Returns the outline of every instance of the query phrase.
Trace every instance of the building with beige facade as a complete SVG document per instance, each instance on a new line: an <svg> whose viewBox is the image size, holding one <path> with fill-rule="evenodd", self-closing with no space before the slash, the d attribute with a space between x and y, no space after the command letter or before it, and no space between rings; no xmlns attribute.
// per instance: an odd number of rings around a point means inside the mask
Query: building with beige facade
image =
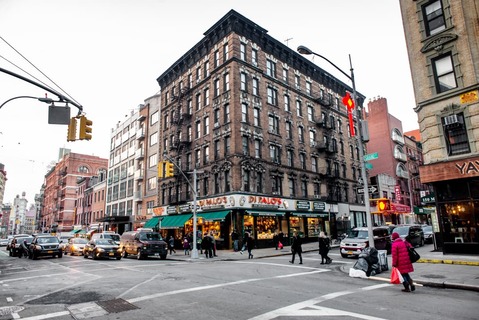
<svg viewBox="0 0 479 320"><path fill-rule="evenodd" d="M434 193L433 199L436 210L433 221L437 246L445 252L479 253L479 172L479 8L476 0L401 0L400 4L416 102L416 106L424 158L424 165L420 167L420 181L433 185Z"/></svg>

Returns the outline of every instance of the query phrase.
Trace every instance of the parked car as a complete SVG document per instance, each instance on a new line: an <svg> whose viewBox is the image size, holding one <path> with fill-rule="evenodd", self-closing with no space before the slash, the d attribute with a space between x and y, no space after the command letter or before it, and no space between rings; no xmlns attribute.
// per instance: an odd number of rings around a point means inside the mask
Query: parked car
<svg viewBox="0 0 479 320"><path fill-rule="evenodd" d="M433 233L432 226L428 225L422 225L421 227L423 231L424 235L424 239L425 243L433 243Z"/></svg>
<svg viewBox="0 0 479 320"><path fill-rule="evenodd" d="M104 231L106 232L97 233L93 233L91 237L92 241L94 239L110 239L114 241L115 243L119 245L120 243L120 235L114 232L108 231Z"/></svg>
<svg viewBox="0 0 479 320"><path fill-rule="evenodd" d="M29 245L33 239L33 237L31 236L16 236L14 241L10 244L10 250L9 248L10 254L8 255L15 257L20 257L20 258L25 254L24 250L25 246L25 242Z"/></svg>
<svg viewBox="0 0 479 320"><path fill-rule="evenodd" d="M394 228L393 232L397 232L403 240L405 240L415 247L422 246L424 246L425 240L423 231L420 225L406 224L402 225L398 225Z"/></svg>
<svg viewBox="0 0 479 320"><path fill-rule="evenodd" d="M61 233L61 234L56 236L58 237L60 244L60 249L64 252L70 238L74 237L74 234L72 233Z"/></svg>
<svg viewBox="0 0 479 320"><path fill-rule="evenodd" d="M60 248L60 244L59 240L56 236L41 234L43 235L38 235L34 237L34 238L29 246L29 250L28 254L30 259L36 259L40 257L48 256L62 258L63 254L62 250Z"/></svg>
<svg viewBox="0 0 479 320"><path fill-rule="evenodd" d="M88 240L84 238L75 238L73 237L68 240L64 249L64 253L66 256L69 252L71 255L80 254L78 255L83 255L83 250L86 245L88 242Z"/></svg>
<svg viewBox="0 0 479 320"><path fill-rule="evenodd" d="M5 239L0 239L0 246L7 246L9 241L7 238Z"/></svg>
<svg viewBox="0 0 479 320"><path fill-rule="evenodd" d="M369 233L367 227L359 227L353 229L348 237L342 240L340 244L340 252L342 257L345 258L349 256L353 256L358 257L361 252L365 248L369 246ZM391 251L391 237L389 233L388 227L373 227L374 246L378 250L386 250L389 254Z"/></svg>
<svg viewBox="0 0 479 320"><path fill-rule="evenodd" d="M109 258L115 258L118 260L120 260L122 256L122 253L119 246L111 239L93 239L88 242L85 246L83 250L83 254L84 258L92 257L92 259Z"/></svg>
<svg viewBox="0 0 479 320"><path fill-rule="evenodd" d="M11 257L11 250L10 252L11 244L16 242L16 240L14 240L18 237L22 237L31 236L27 234L17 234L15 235L9 235L8 238L8 242L6 247L6 251L9 251Z"/></svg>
<svg viewBox="0 0 479 320"><path fill-rule="evenodd" d="M123 253L123 257L127 257L129 255L136 255L137 259L143 259L149 256L158 256L162 259L166 259L167 255L167 245L158 232L143 230L138 230L136 231L132 231L126 232L121 235L120 242L120 246Z"/></svg>

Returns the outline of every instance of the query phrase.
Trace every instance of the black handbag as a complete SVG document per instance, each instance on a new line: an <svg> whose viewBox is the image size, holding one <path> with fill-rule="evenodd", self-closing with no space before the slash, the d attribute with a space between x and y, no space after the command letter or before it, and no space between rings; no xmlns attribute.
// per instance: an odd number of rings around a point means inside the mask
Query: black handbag
<svg viewBox="0 0 479 320"><path fill-rule="evenodd" d="M420 259L420 255L417 252L413 247L409 247L408 250L409 256L411 263L415 263L416 262Z"/></svg>

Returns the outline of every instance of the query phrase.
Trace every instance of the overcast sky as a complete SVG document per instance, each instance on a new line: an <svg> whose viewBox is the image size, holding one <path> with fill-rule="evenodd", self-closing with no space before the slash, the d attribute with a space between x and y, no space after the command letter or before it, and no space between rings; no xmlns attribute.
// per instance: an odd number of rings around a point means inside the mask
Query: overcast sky
<svg viewBox="0 0 479 320"><path fill-rule="evenodd" d="M39 191L49 164L57 161L59 148L66 147L77 153L92 154L108 159L111 129L147 98L160 91L156 78L203 38L203 34L232 8L268 31L269 35L295 49L301 44L324 56L349 74L349 54L351 54L358 91L366 96L366 101L381 96L388 100L389 112L402 121L404 132L418 128L411 78L398 0L276 0L272 1L192 0L0 0L0 36L60 87L75 100L83 106L87 117L93 121L93 139L89 141L66 142L67 126L48 124L48 104L25 98L13 100L0 109L0 163L4 163L7 177L4 203L13 202L14 197L25 191L30 204ZM28 77L18 66L49 85L54 85L0 38L0 67ZM45 97L44 90L0 72L0 104L16 96ZM348 79L324 61L316 57L314 62L344 82L350 84ZM72 116L78 111L72 105Z"/></svg>

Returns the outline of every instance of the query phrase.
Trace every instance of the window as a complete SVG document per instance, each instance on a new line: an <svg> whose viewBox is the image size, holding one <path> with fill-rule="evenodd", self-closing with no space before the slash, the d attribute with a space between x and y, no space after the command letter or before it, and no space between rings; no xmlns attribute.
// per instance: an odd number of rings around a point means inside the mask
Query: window
<svg viewBox="0 0 479 320"><path fill-rule="evenodd" d="M307 113L308 121L314 121L314 110L313 106L309 105L307 107Z"/></svg>
<svg viewBox="0 0 479 320"><path fill-rule="evenodd" d="M150 139L149 145L151 146L155 145L158 141L158 134L156 131L154 134L150 135L149 141Z"/></svg>
<svg viewBox="0 0 479 320"><path fill-rule="evenodd" d="M261 193L263 192L263 174L261 172L257 172L256 175L256 192Z"/></svg>
<svg viewBox="0 0 479 320"><path fill-rule="evenodd" d="M252 81L252 92L253 90L252 94L256 96L259 96L259 80L257 78L253 78Z"/></svg>
<svg viewBox="0 0 479 320"><path fill-rule="evenodd" d="M208 116L204 118L204 130L203 128L204 135L210 134L209 133L209 118Z"/></svg>
<svg viewBox="0 0 479 320"><path fill-rule="evenodd" d="M201 123L202 122L198 121L196 123L196 136L194 137L199 138L201 137Z"/></svg>
<svg viewBox="0 0 479 320"><path fill-rule="evenodd" d="M246 103L242 103L241 106L241 110L242 114L241 121L247 123L248 123L248 107Z"/></svg>
<svg viewBox="0 0 479 320"><path fill-rule="evenodd" d="M192 115L193 113L193 106L192 99L188 99L187 104L187 111L189 115Z"/></svg>
<svg viewBox="0 0 479 320"><path fill-rule="evenodd" d="M252 49L252 61L251 59L253 66L258 66L258 53L257 49Z"/></svg>
<svg viewBox="0 0 479 320"><path fill-rule="evenodd" d="M442 117L442 121L447 148L448 155L457 155L471 152L470 149L467 133L466 127L464 123L464 117L463 113Z"/></svg>
<svg viewBox="0 0 479 320"><path fill-rule="evenodd" d="M215 140L214 143L214 156L215 160L218 160L220 156L220 142L219 140Z"/></svg>
<svg viewBox="0 0 479 320"><path fill-rule="evenodd" d="M231 138L230 136L226 136L224 142L225 140L225 155L226 155L230 154L231 150Z"/></svg>
<svg viewBox="0 0 479 320"><path fill-rule="evenodd" d="M275 145L270 145L270 153L271 161L275 162L276 163L280 163L280 147Z"/></svg>
<svg viewBox="0 0 479 320"><path fill-rule="evenodd" d="M192 88L193 86L193 78L192 74L188 74L188 82L189 88Z"/></svg>
<svg viewBox="0 0 479 320"><path fill-rule="evenodd" d="M155 155L151 155L148 159L148 166L149 168L154 167L156 166L158 162L157 155L158 154L153 154Z"/></svg>
<svg viewBox="0 0 479 320"><path fill-rule="evenodd" d="M78 172L83 173L89 173L89 171L88 167L84 166L80 166L78 169Z"/></svg>
<svg viewBox="0 0 479 320"><path fill-rule="evenodd" d="M209 104L209 99L210 93L209 89L205 89L204 92L204 106L210 105Z"/></svg>
<svg viewBox="0 0 479 320"><path fill-rule="evenodd" d="M196 78L197 84L201 79L201 67L198 67L196 70Z"/></svg>
<svg viewBox="0 0 479 320"><path fill-rule="evenodd" d="M192 155L191 153L187 153L186 156L186 170L191 170L192 168Z"/></svg>
<svg viewBox="0 0 479 320"><path fill-rule="evenodd" d="M243 191L249 192L250 190L250 171L246 170L243 170L243 175L242 173L243 181Z"/></svg>
<svg viewBox="0 0 479 320"><path fill-rule="evenodd" d="M310 130L309 133L310 146L315 146L316 138L316 132L312 130Z"/></svg>
<svg viewBox="0 0 479 320"><path fill-rule="evenodd" d="M198 150L195 150L195 166L197 169L200 165L201 154L201 150L200 149L196 149Z"/></svg>
<svg viewBox="0 0 479 320"><path fill-rule="evenodd" d="M229 170L225 170L224 173L225 190L225 192L229 192L231 189L230 176L230 172Z"/></svg>
<svg viewBox="0 0 479 320"><path fill-rule="evenodd" d="M225 92L230 90L229 73L225 73L227 74L224 74L223 78L224 82L224 90Z"/></svg>
<svg viewBox="0 0 479 320"><path fill-rule="evenodd" d="M269 115L269 131L270 133L279 134L279 119L277 116L273 115Z"/></svg>
<svg viewBox="0 0 479 320"><path fill-rule="evenodd" d="M298 126L298 139L300 143L304 143L304 128L300 126L299 128Z"/></svg>
<svg viewBox="0 0 479 320"><path fill-rule="evenodd" d="M152 190L156 189L157 182L157 178L155 177L151 177L153 178L148 179L148 190Z"/></svg>
<svg viewBox="0 0 479 320"><path fill-rule="evenodd" d="M345 178L346 178L347 174L346 165L344 164L341 165L342 169L342 177Z"/></svg>
<svg viewBox="0 0 479 320"><path fill-rule="evenodd" d="M187 139L188 139L187 141L191 142L192 140L192 128L193 127L189 126L187 128Z"/></svg>
<svg viewBox="0 0 479 320"><path fill-rule="evenodd" d="M283 77L283 81L287 84L288 84L288 69L284 68L283 67L282 73Z"/></svg>
<svg viewBox="0 0 479 320"><path fill-rule="evenodd" d="M267 60L266 63L266 74L271 77L275 78L276 76L276 63L270 60Z"/></svg>
<svg viewBox="0 0 479 320"><path fill-rule="evenodd" d="M423 14L425 23L426 35L430 36L438 33L446 28L443 9L442 5L440 0L436 0L438 1L433 1L429 3L423 7Z"/></svg>
<svg viewBox="0 0 479 320"><path fill-rule="evenodd" d="M277 96L277 90L273 88L269 87L267 89L267 102L272 105L276 106L278 105Z"/></svg>
<svg viewBox="0 0 479 320"><path fill-rule="evenodd" d="M167 129L169 126L169 115L167 114L165 114L163 118L164 120L164 129Z"/></svg>
<svg viewBox="0 0 479 320"><path fill-rule="evenodd" d="M321 196L320 195L320 184L319 182L315 182L313 183L314 195L317 197Z"/></svg>
<svg viewBox="0 0 479 320"><path fill-rule="evenodd" d="M230 121L230 108L229 104L225 104L224 107L224 121L225 123L229 123Z"/></svg>
<svg viewBox="0 0 479 320"><path fill-rule="evenodd" d="M227 42L225 45L224 43L223 50L223 59L225 63L228 60L229 56L229 48Z"/></svg>
<svg viewBox="0 0 479 320"><path fill-rule="evenodd" d="M246 44L242 43L240 45L240 59L244 61L248 60L247 59L246 48Z"/></svg>
<svg viewBox="0 0 479 320"><path fill-rule="evenodd" d="M220 94L220 80L218 79L217 78L214 82L214 97L218 97Z"/></svg>
<svg viewBox="0 0 479 320"><path fill-rule="evenodd" d="M255 107L253 110L254 122L254 126L260 126L260 109Z"/></svg>
<svg viewBox="0 0 479 320"><path fill-rule="evenodd" d="M301 169L306 170L306 157L304 153L300 153L299 155L300 165Z"/></svg>
<svg viewBox="0 0 479 320"><path fill-rule="evenodd" d="M261 152L261 140L257 139L254 140L255 152L255 157L257 158L261 158L262 153Z"/></svg>
<svg viewBox="0 0 479 320"><path fill-rule="evenodd" d="M242 146L243 154L245 155L249 155L249 140L247 136L242 136Z"/></svg>
<svg viewBox="0 0 479 320"><path fill-rule="evenodd" d="M159 118L159 114L158 111L157 111L152 114L151 113L150 120L150 126L151 126L157 123Z"/></svg>
<svg viewBox="0 0 479 320"><path fill-rule="evenodd" d="M293 150L288 150L286 151L287 161L287 165L291 167L293 166Z"/></svg>
<svg viewBox="0 0 479 320"><path fill-rule="evenodd" d="M300 89L300 77L299 75L295 75L295 85L296 89Z"/></svg>
<svg viewBox="0 0 479 320"><path fill-rule="evenodd" d="M306 84L306 94L311 95L311 90L312 86L311 82L307 81Z"/></svg>
<svg viewBox="0 0 479 320"><path fill-rule="evenodd" d="M457 87L456 79L454 71L452 57L450 53L437 58L432 61L433 65L434 72L435 82L437 93L441 93Z"/></svg>
<svg viewBox="0 0 479 320"><path fill-rule="evenodd" d="M206 61L204 64L204 78L207 78L209 75L209 61Z"/></svg>
<svg viewBox="0 0 479 320"><path fill-rule="evenodd" d="M217 49L214 53L214 67L216 68L218 67L220 63L219 52Z"/></svg>
<svg viewBox="0 0 479 320"><path fill-rule="evenodd" d="M293 178L289 178L288 180L289 196L295 196L295 180Z"/></svg>
<svg viewBox="0 0 479 320"><path fill-rule="evenodd" d="M196 96L196 111L200 110L201 108L201 96L202 95L198 94Z"/></svg>
<svg viewBox="0 0 479 320"><path fill-rule="evenodd" d="M243 91L247 92L247 76L245 72L241 72L240 77L241 84L240 86L240 90Z"/></svg>
<svg viewBox="0 0 479 320"><path fill-rule="evenodd" d="M307 181L301 181L301 193L302 197L306 198L308 196L307 187Z"/></svg>
<svg viewBox="0 0 479 320"><path fill-rule="evenodd" d="M288 95L284 95L284 110L288 112L290 112L290 97Z"/></svg>
<svg viewBox="0 0 479 320"><path fill-rule="evenodd" d="M205 146L203 152L203 162L206 166L208 164L210 159L209 158L209 146Z"/></svg>
<svg viewBox="0 0 479 320"><path fill-rule="evenodd" d="M282 184L281 177L277 176L272 176L274 177L271 177L272 190L273 194L282 194Z"/></svg>
<svg viewBox="0 0 479 320"><path fill-rule="evenodd" d="M290 121L288 121L285 123L286 129L286 138L288 139L292 139L292 125Z"/></svg>
<svg viewBox="0 0 479 320"><path fill-rule="evenodd" d="M220 183L219 174L217 173L215 173L214 178L214 191L216 194L220 193L220 186L219 181Z"/></svg>
<svg viewBox="0 0 479 320"><path fill-rule="evenodd" d="M312 161L312 165L311 170L314 172L318 172L318 159L316 157L312 157L311 160Z"/></svg>
<svg viewBox="0 0 479 320"><path fill-rule="evenodd" d="M302 117L302 105L300 100L296 100L296 107L297 115L298 117Z"/></svg>

